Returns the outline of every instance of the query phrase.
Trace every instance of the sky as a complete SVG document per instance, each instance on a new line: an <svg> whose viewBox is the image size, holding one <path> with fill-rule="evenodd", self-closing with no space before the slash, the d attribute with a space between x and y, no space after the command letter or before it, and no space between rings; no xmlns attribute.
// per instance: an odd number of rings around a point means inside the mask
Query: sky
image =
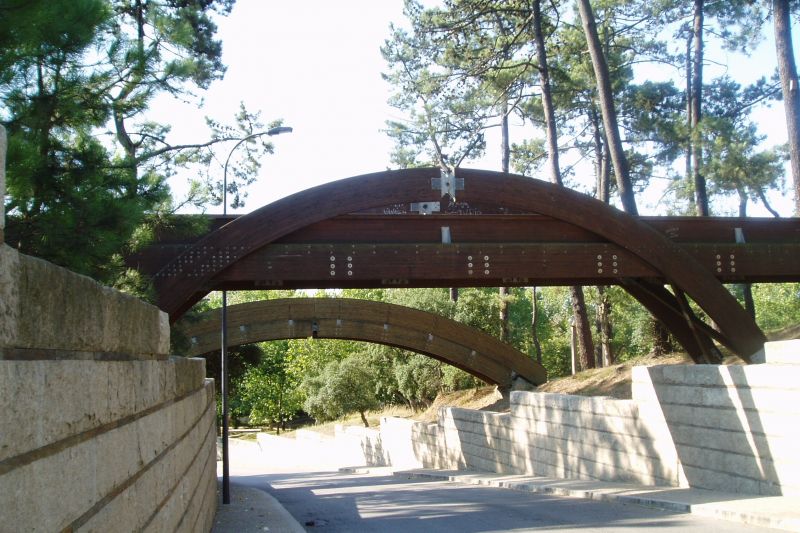
<svg viewBox="0 0 800 533"><path fill-rule="evenodd" d="M156 119L173 124L173 142L194 142L207 135L203 116L229 122L243 101L250 111L261 111L264 122L280 119L295 131L271 138L276 152L264 159L256 183L250 187L245 207L228 212L246 213L282 197L327 181L388 169L392 142L384 132L386 119L403 119L401 113L387 104L391 88L380 76L387 68L379 49L389 35L389 23L404 24L403 0L307 0L300 2L272 0L238 0L230 16L218 19L218 36L223 42L223 62L227 67L226 76L201 95L203 103L182 103L163 97L154 104ZM746 83L774 70L774 46L769 37L749 60L717 50L705 72L709 76L725 72ZM768 110L760 110L754 117L768 136L767 146L785 142L786 130L780 102ZM487 132L488 154L481 160L465 163L468 167L499 170L499 131ZM659 204L660 194L656 189L639 200L642 214L663 214L664 206ZM769 198L784 216L791 213L791 200L774 191ZM529 125L512 126L512 140L540 135ZM180 175L169 182L178 197L185 188L185 175ZM766 210L752 209L750 215L767 215ZM208 213L221 212L221 206L208 208ZM795 46L800 40L795 30ZM655 73L642 73L653 78Z"/></svg>
<svg viewBox="0 0 800 533"><path fill-rule="evenodd" d="M158 113L170 113L160 118L174 123L173 132L177 138L189 139L204 129L203 115L224 119L235 114L242 100L250 110L260 110L265 123L279 118L294 129L293 133L272 137L275 153L265 158L256 184L251 186L246 206L233 212L248 212L276 199L327 181L388 169L392 142L381 131L394 110L387 104L389 86L380 78L385 65L379 48L388 35L390 21L402 19L402 0L348 0L335 2L312 0L303 3L282 1L238 0L230 16L219 20L219 37L223 43L223 62L228 67L224 80L214 83L204 97L202 109L161 101ZM174 190L181 190L179 178L171 183ZM222 208L210 208L211 213Z"/></svg>

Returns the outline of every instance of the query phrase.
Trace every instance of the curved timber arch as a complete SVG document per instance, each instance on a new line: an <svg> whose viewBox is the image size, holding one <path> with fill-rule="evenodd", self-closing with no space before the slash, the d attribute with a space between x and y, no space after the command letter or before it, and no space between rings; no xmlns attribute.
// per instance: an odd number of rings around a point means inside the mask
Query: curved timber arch
<svg viewBox="0 0 800 533"><path fill-rule="evenodd" d="M660 274L673 289L675 297L665 290L640 284L632 292L669 325L669 318L676 324L676 315L683 325L683 342L691 344L693 336L698 346L709 332L691 319L684 294L692 298L716 325L725 344L746 360L762 349L765 337L752 319L710 271L656 230L636 218L578 192L528 177L480 170L458 169L455 177L463 181L463 189L457 192L458 202L491 203L508 209L545 215L579 227L623 248ZM242 258L277 239L311 224L340 215L394 204L438 200L442 193L432 189L432 181L443 179L438 168L420 168L373 173L328 183L284 198L229 223L204 238L161 270L155 280L160 305L174 321L213 287L213 278Z"/></svg>
<svg viewBox="0 0 800 533"><path fill-rule="evenodd" d="M521 352L481 331L436 314L393 304L365 300L342 298L287 298L246 303L229 306L227 320L229 331L229 346L235 346L265 341L298 338L345 339L371 342L406 349L427 355L457 367L490 383L505 387L511 384L512 375L516 374L537 385L546 382L546 372L543 367ZM183 331L192 341L189 355L196 356L219 349L220 329L220 311L215 310L205 313L200 321L184 326Z"/></svg>

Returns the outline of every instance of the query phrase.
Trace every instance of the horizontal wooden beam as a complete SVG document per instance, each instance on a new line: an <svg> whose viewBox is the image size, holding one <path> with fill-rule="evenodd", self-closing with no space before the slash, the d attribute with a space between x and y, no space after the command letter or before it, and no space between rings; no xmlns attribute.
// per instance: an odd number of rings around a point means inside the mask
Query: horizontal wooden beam
<svg viewBox="0 0 800 533"><path fill-rule="evenodd" d="M367 280L371 286L469 286L472 282L481 286L529 284L545 285L611 283L619 277L659 277L654 270L617 245L605 242L594 233L559 220L539 215L395 215L358 214L338 216L300 229L241 259L213 281L209 288L281 286L299 288L345 287ZM721 282L800 282L800 220L678 217L640 217L647 223L662 232L711 271ZM143 252L129 258L129 263L149 275L154 275L173 259L189 248L192 243L164 235L165 242L154 244ZM468 274L468 255L491 257L490 268L479 268L485 261L474 260L473 274ZM159 275L185 275L189 272L179 263ZM237 217L212 218L212 228ZM442 228L446 228L452 245L442 245ZM353 256L357 269L346 269L346 256ZM736 244L737 228L745 240L746 244ZM310 260L301 267L297 261L300 257ZM339 270L329 268L332 262Z"/></svg>
<svg viewBox="0 0 800 533"><path fill-rule="evenodd" d="M617 284L621 278L646 278L665 282L657 271L636 256L616 245L608 243L510 243L426 244L360 244L330 243L326 244L274 244L266 246L244 257L211 279L206 289L378 287L459 286L510 286L584 284ZM724 283L800 281L800 244L683 244L683 248ZM179 264L160 275L179 276L198 275L189 270L197 266Z"/></svg>

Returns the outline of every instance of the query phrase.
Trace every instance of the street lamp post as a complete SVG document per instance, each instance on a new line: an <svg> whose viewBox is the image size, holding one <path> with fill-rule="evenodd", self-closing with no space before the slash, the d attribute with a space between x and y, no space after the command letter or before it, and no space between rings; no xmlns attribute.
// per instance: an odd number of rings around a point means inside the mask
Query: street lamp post
<svg viewBox="0 0 800 533"><path fill-rule="evenodd" d="M228 391L229 387L227 341L227 291L223 289L222 294L221 325L221 386L222 408L222 455L223 469L222 500L223 504L230 504L229 445L229 424ZM229 153L224 166L223 179L223 193L222 197L223 209L223 215L227 215L227 175L229 162L235 150L242 144L251 139L262 136L271 136L293 132L291 127L280 126L246 136L237 142Z"/></svg>

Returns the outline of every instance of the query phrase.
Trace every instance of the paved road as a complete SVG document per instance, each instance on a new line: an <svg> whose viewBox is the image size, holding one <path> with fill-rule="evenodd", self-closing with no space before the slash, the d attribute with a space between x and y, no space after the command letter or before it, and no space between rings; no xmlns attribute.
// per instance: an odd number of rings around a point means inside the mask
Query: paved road
<svg viewBox="0 0 800 533"><path fill-rule="evenodd" d="M595 531L628 533L653 528L670 532L751 532L772 530L630 505L518 492L510 490L420 479L408 479L383 473L355 474L342 473L335 469L336 456L310 444L275 442L275 449L257 453L240 448L232 449L232 479L235 483L257 488L271 494L309 531L342 532L417 532L445 532L540 531L578 532Z"/></svg>

